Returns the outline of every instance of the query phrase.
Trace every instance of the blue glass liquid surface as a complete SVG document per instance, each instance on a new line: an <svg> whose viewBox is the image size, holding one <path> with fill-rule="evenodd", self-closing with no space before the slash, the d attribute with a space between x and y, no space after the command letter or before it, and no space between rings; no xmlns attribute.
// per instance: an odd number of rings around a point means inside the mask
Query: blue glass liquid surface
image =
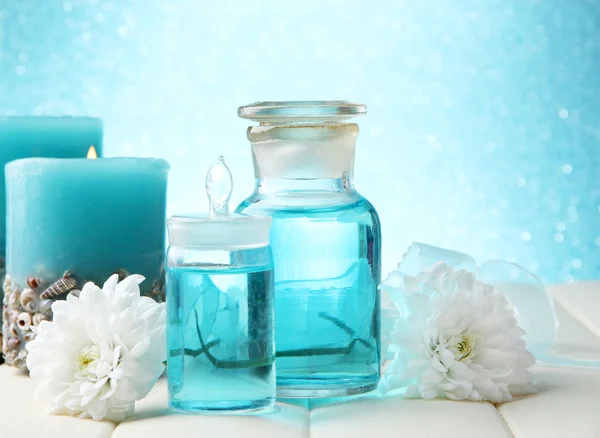
<svg viewBox="0 0 600 438"><path fill-rule="evenodd" d="M272 216L271 241L274 260L276 344L277 350L277 394L282 397L335 397L363 393L375 388L379 380L380 364L380 301L377 287L380 280L380 231L378 217L372 205L359 195L357 201L331 207L277 207L272 200L245 201L237 210L249 214Z"/></svg>
<svg viewBox="0 0 600 438"><path fill-rule="evenodd" d="M211 269L192 267L167 268L168 342L168 377L171 407L177 410L203 412L252 411L268 408L274 404L275 386L272 266L251 266L251 267Z"/></svg>

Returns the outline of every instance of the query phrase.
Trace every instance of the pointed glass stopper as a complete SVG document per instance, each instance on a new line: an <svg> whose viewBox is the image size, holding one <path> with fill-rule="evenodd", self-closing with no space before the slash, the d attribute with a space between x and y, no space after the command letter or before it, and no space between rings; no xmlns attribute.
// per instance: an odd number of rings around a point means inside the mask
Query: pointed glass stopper
<svg viewBox="0 0 600 438"><path fill-rule="evenodd" d="M225 217L229 215L228 206L232 191L233 183L231 172L224 161L223 156L220 156L217 162L209 170L206 177L205 187L209 201L209 217Z"/></svg>

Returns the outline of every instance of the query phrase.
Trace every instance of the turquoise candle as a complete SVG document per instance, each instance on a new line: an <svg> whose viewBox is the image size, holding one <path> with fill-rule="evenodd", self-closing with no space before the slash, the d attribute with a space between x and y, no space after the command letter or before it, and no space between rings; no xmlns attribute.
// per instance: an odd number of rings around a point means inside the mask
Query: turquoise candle
<svg viewBox="0 0 600 438"><path fill-rule="evenodd" d="M99 118L79 117L60 117L0 116L0 167L4 172L4 164L17 159L32 157L85 158L89 149L93 145L97 152L98 156L102 156L102 145L103 135L102 122ZM5 234L5 178L3 173L0 179L0 257L4 258L6 241Z"/></svg>
<svg viewBox="0 0 600 438"><path fill-rule="evenodd" d="M14 161L6 165L7 211L7 278L4 285L6 301L3 329L5 340L4 352L7 362L23 368L26 353L21 347L32 336L31 326L51 317L49 308L52 301L78 291L87 280L100 285L115 271L123 275L135 273L145 276L146 280L141 286L142 293L160 300L164 299L164 269L166 197L168 163L164 160L144 158L66 159L31 158Z"/></svg>

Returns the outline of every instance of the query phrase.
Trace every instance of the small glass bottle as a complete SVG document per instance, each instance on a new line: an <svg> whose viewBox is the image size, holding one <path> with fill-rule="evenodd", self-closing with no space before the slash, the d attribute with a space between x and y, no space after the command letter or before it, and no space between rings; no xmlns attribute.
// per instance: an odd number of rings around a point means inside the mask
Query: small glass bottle
<svg viewBox="0 0 600 438"><path fill-rule="evenodd" d="M171 407L179 411L237 413L262 410L273 406L275 399L275 357L273 312L273 264L269 241L270 219L227 214L227 205L231 191L231 177L226 166L221 161L208 172L207 189L211 203L210 217L192 216L173 216L168 221L169 243L166 274L167 281L168 345L167 369Z"/></svg>
<svg viewBox="0 0 600 438"><path fill-rule="evenodd" d="M358 126L345 120L366 113L366 106L342 101L316 102L262 102L240 107L237 114L260 124L248 128L247 135L251 143L256 179L255 192L237 207L237 213L272 217L271 242L274 259L277 361L277 395L283 397L338 397L363 393L377 388L380 374L380 300L379 296L381 237L379 218L373 206L355 190L353 179L354 155Z"/></svg>

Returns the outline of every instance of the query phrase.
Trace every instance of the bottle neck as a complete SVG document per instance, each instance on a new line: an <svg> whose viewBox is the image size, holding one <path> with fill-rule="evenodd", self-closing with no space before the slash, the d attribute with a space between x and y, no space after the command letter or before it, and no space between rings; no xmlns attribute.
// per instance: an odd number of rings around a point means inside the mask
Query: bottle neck
<svg viewBox="0 0 600 438"><path fill-rule="evenodd" d="M252 144L252 150L257 187L259 192L304 191L338 191L353 190L353 173L356 138L358 131L357 125L340 123L323 123L321 124L291 125L263 125L249 128L248 137Z"/></svg>
<svg viewBox="0 0 600 438"><path fill-rule="evenodd" d="M354 191L354 186L347 178L334 178L298 179L276 178L256 178L256 188L259 193L268 194L275 194L275 193L287 195L300 192L305 193L339 192Z"/></svg>

